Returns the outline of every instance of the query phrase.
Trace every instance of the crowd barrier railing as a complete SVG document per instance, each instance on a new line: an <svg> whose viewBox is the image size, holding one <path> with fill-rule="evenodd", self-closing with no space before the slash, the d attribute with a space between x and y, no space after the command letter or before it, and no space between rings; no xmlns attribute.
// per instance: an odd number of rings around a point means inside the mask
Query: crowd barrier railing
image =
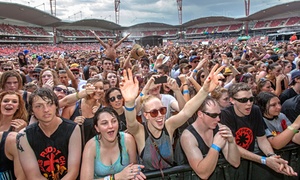
<svg viewBox="0 0 300 180"><path fill-rule="evenodd" d="M288 161L290 166L293 167L294 171L298 173L299 176L295 177L286 176L282 174L277 173L265 165L243 159L241 159L241 163L239 167L235 168L228 163L225 159L219 159L216 167L213 173L209 179L212 180L293 180L300 179L300 146L292 144L280 149L282 150L275 151L277 155L279 155L284 159ZM156 179L175 180L196 180L200 179L197 175L188 164L184 165L177 166L159 171L148 171L144 173L148 179L152 180ZM261 151L256 154L262 155ZM164 178L161 176L163 171Z"/></svg>

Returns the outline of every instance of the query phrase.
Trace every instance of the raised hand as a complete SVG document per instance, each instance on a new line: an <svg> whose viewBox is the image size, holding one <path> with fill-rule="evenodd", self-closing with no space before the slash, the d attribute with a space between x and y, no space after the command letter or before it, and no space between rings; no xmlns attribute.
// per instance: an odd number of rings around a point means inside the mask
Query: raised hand
<svg viewBox="0 0 300 180"><path fill-rule="evenodd" d="M120 89L121 91L125 102L134 101L136 98L138 94L139 90L139 86L137 78L132 76L132 70L130 69L126 70L123 70L123 79L121 81L120 85Z"/></svg>
<svg viewBox="0 0 300 180"><path fill-rule="evenodd" d="M175 79L168 77L168 79L166 85L168 87L172 90L175 91L175 90L179 90L179 87Z"/></svg>
<svg viewBox="0 0 300 180"><path fill-rule="evenodd" d="M86 89L85 87L86 93L87 95L91 95L95 92L95 88L93 84L88 83L87 85L86 83Z"/></svg>
<svg viewBox="0 0 300 180"><path fill-rule="evenodd" d="M203 86L202 87L204 91L205 89L205 91L210 93L211 92L219 85L219 82L220 76L217 75L222 71L222 69L226 66L222 66L218 68L219 65L217 63L212 69L204 82Z"/></svg>

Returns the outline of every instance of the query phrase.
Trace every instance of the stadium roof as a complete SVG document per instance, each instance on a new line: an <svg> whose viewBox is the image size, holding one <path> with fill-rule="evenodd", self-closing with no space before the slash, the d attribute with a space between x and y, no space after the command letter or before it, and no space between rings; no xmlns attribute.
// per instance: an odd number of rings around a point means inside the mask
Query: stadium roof
<svg viewBox="0 0 300 180"><path fill-rule="evenodd" d="M84 19L82 20L73 22L64 24L60 24L62 25L69 26L83 26L99 28L111 30L121 29L122 27L119 25L113 22L99 19Z"/></svg>
<svg viewBox="0 0 300 180"><path fill-rule="evenodd" d="M294 1L292 2L286 3L274 6L257 12L252 14L247 17L242 18L238 18L237 20L244 21L258 20L270 17L289 12L292 12L299 11L300 3L300 1Z"/></svg>
<svg viewBox="0 0 300 180"><path fill-rule="evenodd" d="M235 19L233 18L221 16L213 16L209 17L204 17L192 20L187 22L181 25L184 27L188 27L201 24L214 23L219 22L234 21Z"/></svg>
<svg viewBox="0 0 300 180"><path fill-rule="evenodd" d="M140 28L138 27L145 28L149 28L147 27L152 28L173 28L177 26L175 26L163 23L151 22L145 22L147 23L142 23L138 24L128 27L129 28Z"/></svg>
<svg viewBox="0 0 300 180"><path fill-rule="evenodd" d="M32 7L22 5L14 3L0 2L0 17L3 19L8 18L22 21L41 26L46 26L50 24L56 23L61 21L60 19L50 14Z"/></svg>

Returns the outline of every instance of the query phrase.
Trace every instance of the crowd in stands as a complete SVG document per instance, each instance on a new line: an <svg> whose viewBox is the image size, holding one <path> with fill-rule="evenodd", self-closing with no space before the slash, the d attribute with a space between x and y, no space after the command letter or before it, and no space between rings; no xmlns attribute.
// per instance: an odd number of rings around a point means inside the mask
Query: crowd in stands
<svg viewBox="0 0 300 180"><path fill-rule="evenodd" d="M0 60L0 178L13 179L98 179L145 179L144 171L161 170L182 164L189 164L198 176L203 179L208 179L213 172L220 157L225 159L235 168L240 168L241 158L265 165L279 174L297 177L297 173L285 159L274 153L274 149L280 149L291 143L300 144L300 63L300 41L296 39L276 44L272 42L261 42L254 40L237 42L232 39L217 39L206 45L189 46L169 44L164 46L146 47L135 46L131 49L120 45L130 34L114 44L111 38L107 44L102 41L100 32L91 31L87 32L81 31L76 35L94 35L103 47L99 49L99 44L25 45L1 45L0 54L6 54ZM262 151L263 156L254 153L258 148ZM14 28L22 31L30 31L23 28ZM61 31L67 35L75 32Z"/></svg>

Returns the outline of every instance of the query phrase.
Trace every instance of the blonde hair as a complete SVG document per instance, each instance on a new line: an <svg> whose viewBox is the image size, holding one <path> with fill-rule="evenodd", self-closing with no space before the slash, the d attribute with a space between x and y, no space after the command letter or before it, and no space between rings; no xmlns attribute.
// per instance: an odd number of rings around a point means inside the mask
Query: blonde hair
<svg viewBox="0 0 300 180"><path fill-rule="evenodd" d="M141 97L141 103L143 112L145 109L145 104L148 102L153 99L156 99L161 100L157 97L152 95L145 95Z"/></svg>

